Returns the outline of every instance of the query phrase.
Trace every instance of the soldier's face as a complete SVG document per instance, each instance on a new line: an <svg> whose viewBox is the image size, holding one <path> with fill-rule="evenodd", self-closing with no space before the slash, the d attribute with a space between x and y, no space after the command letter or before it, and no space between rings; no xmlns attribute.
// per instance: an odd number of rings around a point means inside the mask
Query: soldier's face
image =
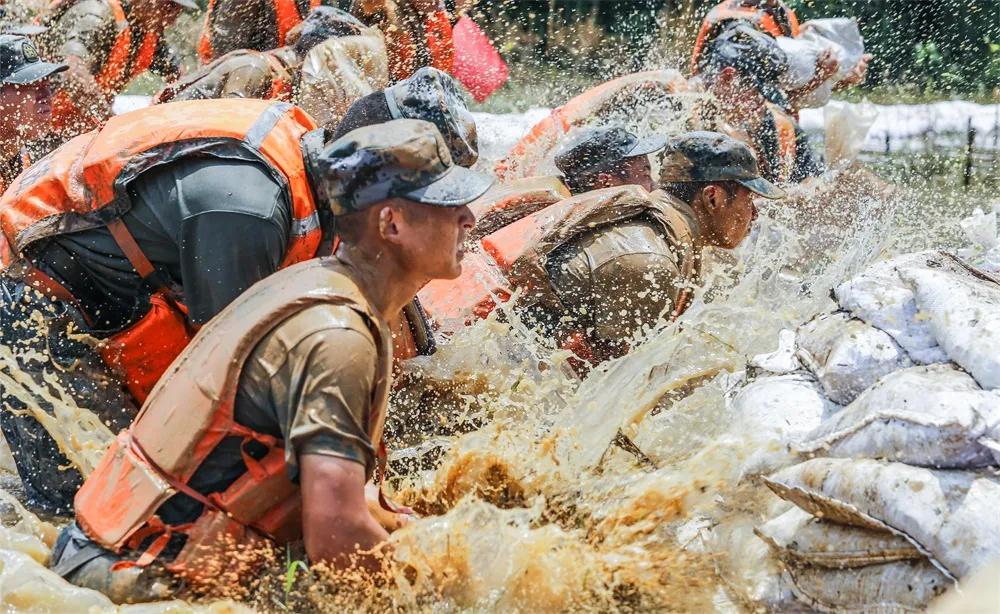
<svg viewBox="0 0 1000 614"><path fill-rule="evenodd" d="M49 83L43 80L35 83L24 85L5 84L0 90L0 119L3 123L3 133L11 136L15 135L24 140L30 140L38 138L44 134L48 129L51 117L51 91Z"/></svg>
<svg viewBox="0 0 1000 614"><path fill-rule="evenodd" d="M714 245L727 249L732 249L738 246L748 234L757 215L757 210L753 202L754 193L742 185L734 184L728 188L720 184L714 184L705 188L703 195L705 205L710 217L711 233Z"/></svg>
<svg viewBox="0 0 1000 614"><path fill-rule="evenodd" d="M397 242L402 251L402 260L427 279L454 279L461 275L466 240L475 223L475 216L467 206L455 207L441 207L406 201L397 229Z"/></svg>

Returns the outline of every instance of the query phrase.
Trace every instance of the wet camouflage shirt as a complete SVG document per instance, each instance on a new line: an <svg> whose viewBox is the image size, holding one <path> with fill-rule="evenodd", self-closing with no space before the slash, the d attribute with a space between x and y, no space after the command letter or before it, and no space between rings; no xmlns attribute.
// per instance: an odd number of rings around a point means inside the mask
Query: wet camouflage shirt
<svg viewBox="0 0 1000 614"><path fill-rule="evenodd" d="M158 102L226 98L257 98L270 99L276 78L292 83L297 71L292 71L287 67L298 65L298 60L291 48L283 47L269 52L258 52L246 50L233 51L204 66L165 88L158 96ZM265 54L273 56L283 68L279 69Z"/></svg>

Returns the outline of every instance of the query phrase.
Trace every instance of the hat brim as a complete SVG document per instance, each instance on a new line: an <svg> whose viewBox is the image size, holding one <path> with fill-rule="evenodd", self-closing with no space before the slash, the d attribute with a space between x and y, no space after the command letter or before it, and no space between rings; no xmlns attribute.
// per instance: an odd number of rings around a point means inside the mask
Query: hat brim
<svg viewBox="0 0 1000 614"><path fill-rule="evenodd" d="M17 35L31 37L45 32L49 29L45 26L33 24L17 24L4 27L0 33L5 34Z"/></svg>
<svg viewBox="0 0 1000 614"><path fill-rule="evenodd" d="M669 137L665 135L654 135L640 140L626 153L624 157L628 158L651 154L659 151L665 148L668 141Z"/></svg>
<svg viewBox="0 0 1000 614"><path fill-rule="evenodd" d="M790 102L785 93L775 84L763 81L763 79L758 78L758 88L762 96L768 101L776 105L786 112L792 112Z"/></svg>
<svg viewBox="0 0 1000 614"><path fill-rule="evenodd" d="M2 79L4 83L19 85L24 85L34 83L42 80L54 74L67 70L68 66L65 64L59 64L39 61L29 64Z"/></svg>
<svg viewBox="0 0 1000 614"><path fill-rule="evenodd" d="M401 196L425 204L444 207L456 207L468 204L483 195L494 183L493 177L458 166L454 166L429 185L407 192Z"/></svg>
<svg viewBox="0 0 1000 614"><path fill-rule="evenodd" d="M786 192L769 181L761 177L747 179L739 179L735 181L757 194L765 198L773 200L778 200L786 197Z"/></svg>
<svg viewBox="0 0 1000 614"><path fill-rule="evenodd" d="M200 8L197 3L193 0L171 0L175 3L187 9L194 10L199 10Z"/></svg>

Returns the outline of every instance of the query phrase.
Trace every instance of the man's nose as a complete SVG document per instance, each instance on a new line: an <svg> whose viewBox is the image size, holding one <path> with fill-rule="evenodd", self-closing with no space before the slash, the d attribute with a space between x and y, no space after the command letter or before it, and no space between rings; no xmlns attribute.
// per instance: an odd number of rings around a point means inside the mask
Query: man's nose
<svg viewBox="0 0 1000 614"><path fill-rule="evenodd" d="M750 201L751 212L752 214L751 221L756 221L759 215L759 211L752 197Z"/></svg>
<svg viewBox="0 0 1000 614"><path fill-rule="evenodd" d="M477 220L475 215L467 205L463 205L460 212L460 224L464 229L470 230L474 227Z"/></svg>

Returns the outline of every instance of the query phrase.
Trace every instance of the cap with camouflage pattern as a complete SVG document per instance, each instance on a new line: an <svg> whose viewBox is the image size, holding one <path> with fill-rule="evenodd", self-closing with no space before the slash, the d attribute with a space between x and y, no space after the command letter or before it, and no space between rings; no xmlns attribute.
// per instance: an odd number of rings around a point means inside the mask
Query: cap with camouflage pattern
<svg viewBox="0 0 1000 614"><path fill-rule="evenodd" d="M751 149L742 142L721 133L704 131L693 131L670 138L660 156L660 183L712 182L733 181L768 199L780 199L785 197L784 191L760 176L757 161Z"/></svg>
<svg viewBox="0 0 1000 614"><path fill-rule="evenodd" d="M297 54L303 55L320 43L330 38L359 35L365 28L364 24L354 16L347 12L335 7L321 5L312 9L294 32L296 37L293 43Z"/></svg>
<svg viewBox="0 0 1000 614"><path fill-rule="evenodd" d="M485 193L493 183L493 178L456 165L441 134L434 124L420 120L400 119L381 124L362 127L348 133L325 148L317 159L317 192L328 200L335 216L362 210L386 199L399 197L430 205L449 207L465 205Z"/></svg>
<svg viewBox="0 0 1000 614"><path fill-rule="evenodd" d="M419 119L432 122L439 128L451 150L454 162L462 166L471 166L478 160L478 139L475 120L468 108L462 93L461 87L453 77L433 67L423 67L408 78L386 89L384 93L390 114L393 119Z"/></svg>
<svg viewBox="0 0 1000 614"><path fill-rule="evenodd" d="M22 85L30 84L46 78L56 73L64 71L69 67L65 64L50 63L42 61L33 44L28 38L19 35L3 34L0 38L0 82L7 84Z"/></svg>
<svg viewBox="0 0 1000 614"><path fill-rule="evenodd" d="M554 160L556 166L564 175L573 176L590 174L614 168L625 160L659 151L666 144L667 136L655 135L641 139L619 124L602 127L585 129L576 134L570 141L561 147Z"/></svg>
<svg viewBox="0 0 1000 614"><path fill-rule="evenodd" d="M764 98L786 110L791 107L786 95L779 87L779 79L788 67L787 56L773 37L759 31L745 21L736 20L726 25L699 58L700 71L707 75L715 74L727 67L733 67L740 76L754 83Z"/></svg>

